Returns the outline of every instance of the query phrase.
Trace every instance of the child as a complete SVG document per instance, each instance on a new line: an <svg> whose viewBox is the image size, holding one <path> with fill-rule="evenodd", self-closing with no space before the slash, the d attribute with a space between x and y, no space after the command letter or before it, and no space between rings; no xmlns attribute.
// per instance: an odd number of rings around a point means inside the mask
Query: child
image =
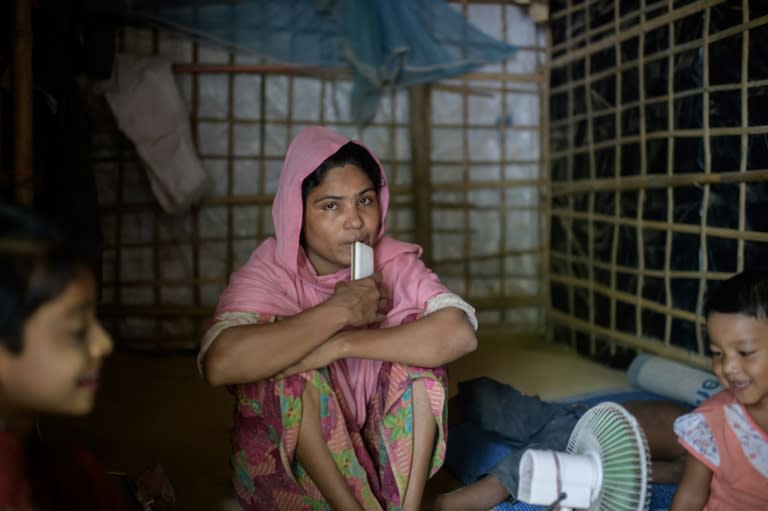
<svg viewBox="0 0 768 511"><path fill-rule="evenodd" d="M674 426L680 442L688 452L682 478L672 503L671 511L702 510L725 511L764 510L768 508L768 272L742 272L719 284L707 301L706 315L713 371L726 389L707 400L692 412L677 419Z"/></svg>
<svg viewBox="0 0 768 511"><path fill-rule="evenodd" d="M68 444L40 438L35 426L38 414L84 415L91 411L98 386L102 360L112 351L112 341L96 317L96 282L92 266L79 250L31 213L0 203L0 510L50 510L57 509L120 510L125 508L125 501L104 471L100 469L91 455Z"/></svg>

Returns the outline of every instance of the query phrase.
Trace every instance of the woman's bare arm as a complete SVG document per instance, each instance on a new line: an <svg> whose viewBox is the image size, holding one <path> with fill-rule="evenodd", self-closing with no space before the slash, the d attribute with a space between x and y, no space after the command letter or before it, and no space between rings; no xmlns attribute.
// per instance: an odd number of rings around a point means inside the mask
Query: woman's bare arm
<svg viewBox="0 0 768 511"><path fill-rule="evenodd" d="M353 357L380 360L424 367L436 367L447 364L476 349L477 341L474 330L463 310L455 307L446 307L418 319L396 327L351 330L339 332L299 361L299 362L278 374L282 377L300 372L325 366L338 359Z"/></svg>
<svg viewBox="0 0 768 511"><path fill-rule="evenodd" d="M277 322L263 324L235 326L224 330L215 340L205 354L202 364L205 378L212 385L235 384L256 381L269 377L296 363L339 331L348 326L365 326L385 319L379 311L383 294L379 288L380 276L376 273L373 277L338 284L334 293L328 300L312 308Z"/></svg>
<svg viewBox="0 0 768 511"><path fill-rule="evenodd" d="M683 471L682 479L678 485L670 507L670 511L701 511L709 497L712 472L709 468L691 454L687 454Z"/></svg>
<svg viewBox="0 0 768 511"><path fill-rule="evenodd" d="M416 320L396 327L339 332L339 336L343 337L342 348L342 358L351 357L366 358L426 367L437 367L453 361L475 350L477 346L477 337L464 311L455 307L446 307Z"/></svg>

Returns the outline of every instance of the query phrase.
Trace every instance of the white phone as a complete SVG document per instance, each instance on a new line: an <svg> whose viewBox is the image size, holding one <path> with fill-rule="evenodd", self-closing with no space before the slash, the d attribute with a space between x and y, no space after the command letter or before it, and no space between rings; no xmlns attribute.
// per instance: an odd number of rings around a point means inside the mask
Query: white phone
<svg viewBox="0 0 768 511"><path fill-rule="evenodd" d="M357 240L351 248L351 275L353 280L361 279L369 276L374 273L374 252L372 247Z"/></svg>

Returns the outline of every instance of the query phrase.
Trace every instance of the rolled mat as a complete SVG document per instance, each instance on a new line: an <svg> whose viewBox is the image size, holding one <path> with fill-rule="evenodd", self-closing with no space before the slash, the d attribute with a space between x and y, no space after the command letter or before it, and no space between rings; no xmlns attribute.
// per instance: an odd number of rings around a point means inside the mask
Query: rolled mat
<svg viewBox="0 0 768 511"><path fill-rule="evenodd" d="M695 406L724 389L716 376L709 372L658 356L646 354L640 354L633 360L628 369L628 378L633 385L647 391L651 392Z"/></svg>

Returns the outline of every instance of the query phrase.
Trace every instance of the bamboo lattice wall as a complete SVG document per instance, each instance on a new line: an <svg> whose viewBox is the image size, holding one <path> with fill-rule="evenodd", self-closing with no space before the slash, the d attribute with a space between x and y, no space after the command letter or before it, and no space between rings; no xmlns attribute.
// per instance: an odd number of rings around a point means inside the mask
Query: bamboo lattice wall
<svg viewBox="0 0 768 511"><path fill-rule="evenodd" d="M628 347L708 366L707 343L700 314L710 286L742 269L768 268L768 59L764 48L768 37L768 2L741 0L678 1L560 0L552 3L550 82L551 205L550 286L555 337L594 355L611 354Z"/></svg>
<svg viewBox="0 0 768 511"><path fill-rule="evenodd" d="M521 47L516 56L503 64L447 82L386 95L374 121L360 132L349 119L346 100L352 83L346 73L279 66L251 56L236 55L154 30L130 27L121 34L120 51L143 55L163 55L174 61L177 81L188 106L197 149L212 185L200 205L178 217L164 214L152 196L149 183L130 142L118 132L103 99L91 97L91 108L99 128L94 138L94 155L105 236L102 313L119 343L143 349L194 348L232 271L242 264L261 240L272 234L271 203L283 157L291 139L307 124L324 124L367 143L384 163L393 192L388 222L392 236L424 244L428 260L447 285L476 305L483 325L525 332L542 331L546 297L542 261L547 248L540 198L546 184L539 148L543 127L539 105L546 92L544 65L546 49L542 31L525 18L524 11L510 3L473 5L463 1L455 6L490 34Z"/></svg>

